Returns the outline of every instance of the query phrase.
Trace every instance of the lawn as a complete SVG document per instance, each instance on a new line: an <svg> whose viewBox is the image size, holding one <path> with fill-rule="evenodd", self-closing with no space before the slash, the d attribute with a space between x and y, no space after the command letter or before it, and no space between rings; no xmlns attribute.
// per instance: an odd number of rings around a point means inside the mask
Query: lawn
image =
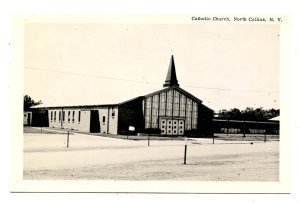
<svg viewBox="0 0 300 204"><path fill-rule="evenodd" d="M265 143L261 141L230 141L218 139L212 145L212 139L195 138L188 141L187 156L187 164L183 165L184 145L184 140L151 140L149 147L147 141L143 140L131 140L81 134L70 134L70 140L69 148L66 147L67 136L64 134L57 134L24 133L24 169L23 173L24 179L35 180L53 179L68 180L143 180L171 180L194 181L279 181L279 141L269 141Z"/></svg>

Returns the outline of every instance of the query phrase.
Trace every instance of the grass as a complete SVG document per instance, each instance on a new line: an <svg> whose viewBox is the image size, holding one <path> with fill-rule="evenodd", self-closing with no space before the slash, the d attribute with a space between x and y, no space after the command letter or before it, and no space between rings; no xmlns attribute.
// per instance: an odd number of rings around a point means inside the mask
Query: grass
<svg viewBox="0 0 300 204"><path fill-rule="evenodd" d="M67 134L67 130L71 133L78 133L96 136L100 136L114 138L118 139L137 140L148 140L148 136L126 135L103 134L99 133L94 133L82 132L74 130L63 129L47 127L36 127L24 126L23 131L23 133L56 134ZM265 134L246 134L246 138L245 136L244 138L242 134L215 134L215 140L236 141L264 141ZM184 140L185 136L180 136L170 137L164 136L152 135L151 137L150 135L150 140ZM267 142L268 141L279 141L279 135L266 135ZM205 137L208 138L212 138L210 137Z"/></svg>
<svg viewBox="0 0 300 204"><path fill-rule="evenodd" d="M217 140L234 141L264 141L265 135L263 134L246 134L245 138L243 135L244 134L215 134L215 139ZM269 141L279 141L279 135L266 135L266 140Z"/></svg>
<svg viewBox="0 0 300 204"><path fill-rule="evenodd" d="M44 134L65 134L67 133L57 131L55 130L50 129L47 127L37 127L23 126L23 133L29 133Z"/></svg>

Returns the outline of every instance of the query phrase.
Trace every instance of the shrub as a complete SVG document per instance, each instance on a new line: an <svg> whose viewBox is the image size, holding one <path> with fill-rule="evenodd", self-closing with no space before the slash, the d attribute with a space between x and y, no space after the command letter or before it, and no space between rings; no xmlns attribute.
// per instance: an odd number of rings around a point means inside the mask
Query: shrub
<svg viewBox="0 0 300 204"><path fill-rule="evenodd" d="M145 131L145 133L150 134L161 134L161 130L157 128L146 128Z"/></svg>

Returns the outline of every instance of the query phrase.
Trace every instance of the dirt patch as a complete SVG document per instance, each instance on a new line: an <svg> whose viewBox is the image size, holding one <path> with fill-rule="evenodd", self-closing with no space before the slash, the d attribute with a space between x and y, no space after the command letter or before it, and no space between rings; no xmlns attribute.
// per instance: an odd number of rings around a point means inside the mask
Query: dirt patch
<svg viewBox="0 0 300 204"><path fill-rule="evenodd" d="M172 180L195 181L278 181L279 177L279 170L278 154L274 153L269 153L257 158L257 154L251 153L253 154L248 154L236 156L229 155L203 158L189 158L187 165L184 165L182 160L176 159L160 161L156 160L152 160L139 162L132 162L120 164L100 165L76 168L51 170L38 170L24 171L24 179L41 179L45 180L49 179L66 180Z"/></svg>
<svg viewBox="0 0 300 204"><path fill-rule="evenodd" d="M24 140L23 159L24 179L35 180L55 179L64 180L165 180L198 181L278 181L279 177L279 142L275 141L271 142L260 142L251 144L248 142L224 142L212 144L210 139L198 139L188 143L187 154L187 165L183 165L184 141L169 140L161 141L151 141L150 146L148 146L146 141L125 140L105 137L76 134L70 135L70 145L68 149L66 146L67 136L60 134L24 134ZM192 144L196 142L200 144Z"/></svg>

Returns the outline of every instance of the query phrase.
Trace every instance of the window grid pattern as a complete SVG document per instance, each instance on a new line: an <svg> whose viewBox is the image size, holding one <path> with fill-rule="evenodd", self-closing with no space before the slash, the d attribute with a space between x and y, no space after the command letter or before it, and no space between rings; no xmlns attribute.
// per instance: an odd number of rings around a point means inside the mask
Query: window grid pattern
<svg viewBox="0 0 300 204"><path fill-rule="evenodd" d="M151 114L151 97L148 97L145 102L146 103L145 106L146 106L145 111L145 126L146 128L150 128L151 126L150 121L151 123L151 118L150 120Z"/></svg>
<svg viewBox="0 0 300 204"><path fill-rule="evenodd" d="M154 95L152 98L152 106L151 110L152 112L151 117L152 115L151 124L152 122L151 127L154 128L158 128L158 109L159 95Z"/></svg>
<svg viewBox="0 0 300 204"><path fill-rule="evenodd" d="M159 115L165 115L166 107L166 92L162 92L160 95L160 106Z"/></svg>
<svg viewBox="0 0 300 204"><path fill-rule="evenodd" d="M192 119L192 129L197 129L198 117L198 104L195 102L193 102L193 106Z"/></svg>
<svg viewBox="0 0 300 204"><path fill-rule="evenodd" d="M185 117L186 103L186 96L182 94L180 94L180 117Z"/></svg>
<svg viewBox="0 0 300 204"><path fill-rule="evenodd" d="M173 103L172 105L173 101L173 90L169 90L167 93L167 105L166 116L172 116L172 111Z"/></svg>
<svg viewBox="0 0 300 204"><path fill-rule="evenodd" d="M186 130L191 130L191 122L192 106L192 100L188 98L187 97L186 112Z"/></svg>
<svg viewBox="0 0 300 204"><path fill-rule="evenodd" d="M197 129L198 123L198 104L194 101L176 90L169 90L153 96L151 96L146 98L144 102L145 108L145 128L160 128L160 124L158 124L158 120L160 116L175 117L180 117L185 118L184 126L185 124L185 130Z"/></svg>
<svg viewBox="0 0 300 204"><path fill-rule="evenodd" d="M173 116L174 116L178 117L179 115L179 101L180 103L179 98L179 93L178 91L174 91L174 95L173 106Z"/></svg>

